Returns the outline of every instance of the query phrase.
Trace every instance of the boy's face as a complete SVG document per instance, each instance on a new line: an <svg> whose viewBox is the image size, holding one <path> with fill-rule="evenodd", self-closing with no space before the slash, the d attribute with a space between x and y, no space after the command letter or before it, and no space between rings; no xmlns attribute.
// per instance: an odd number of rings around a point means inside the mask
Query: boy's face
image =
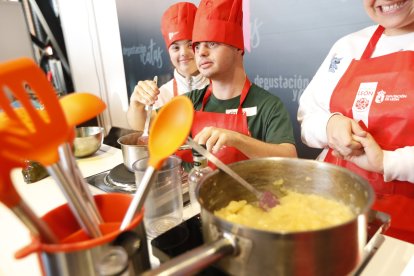
<svg viewBox="0 0 414 276"><path fill-rule="evenodd" d="M200 73L206 77L213 79L218 78L222 78L225 74L233 72L233 70L237 63L236 60L238 55L240 55L239 50L233 47L226 44L215 42L199 42L194 47L197 66Z"/></svg>
<svg viewBox="0 0 414 276"><path fill-rule="evenodd" d="M390 35L395 34L401 34L414 31L414 0L403 0L399 1L381 0L363 0L364 6L367 13L372 20L386 28L386 33Z"/></svg>
<svg viewBox="0 0 414 276"><path fill-rule="evenodd" d="M170 55L170 59L173 65L182 76L187 77L197 74L198 71L197 68L192 47L192 44L190 40L179 40L172 43L168 49L169 55Z"/></svg>

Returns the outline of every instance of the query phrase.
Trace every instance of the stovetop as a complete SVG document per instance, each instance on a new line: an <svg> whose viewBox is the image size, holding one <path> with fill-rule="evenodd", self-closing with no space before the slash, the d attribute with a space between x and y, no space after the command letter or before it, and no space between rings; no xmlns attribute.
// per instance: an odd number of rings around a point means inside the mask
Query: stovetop
<svg viewBox="0 0 414 276"><path fill-rule="evenodd" d="M151 241L152 251L153 255L159 259L161 263L165 262L174 257L182 254L203 244L203 238L201 230L201 219L199 214L198 214L180 224L155 238ZM219 269L213 266L211 266L201 271L196 275L228 275Z"/></svg>
<svg viewBox="0 0 414 276"><path fill-rule="evenodd" d="M86 182L95 187L106 192L111 193L123 193L132 194L136 192L136 188L135 177L134 173L128 170L122 162L113 168L91 176L85 178ZM189 204L189 199L187 177L187 172L182 171L181 179L182 183L183 201L184 206Z"/></svg>
<svg viewBox="0 0 414 276"><path fill-rule="evenodd" d="M124 165L123 163L122 163L109 170L90 176L85 178L86 182L93 186L94 186L106 192L130 193L135 193L136 189L135 178L134 173L130 172Z"/></svg>
<svg viewBox="0 0 414 276"><path fill-rule="evenodd" d="M204 242L201 229L201 219L200 214L198 214L187 220L157 237L152 240L151 243L153 255L159 259L161 263L168 261L170 259L182 254L203 244ZM372 241L373 243L377 243L374 238L385 231L388 227L390 222L390 217L388 214L372 210L371 210L368 216L368 230L367 245ZM214 266L210 266L196 275L228 275ZM360 266L356 271L362 271L366 264L375 252L375 250L369 253L370 255Z"/></svg>

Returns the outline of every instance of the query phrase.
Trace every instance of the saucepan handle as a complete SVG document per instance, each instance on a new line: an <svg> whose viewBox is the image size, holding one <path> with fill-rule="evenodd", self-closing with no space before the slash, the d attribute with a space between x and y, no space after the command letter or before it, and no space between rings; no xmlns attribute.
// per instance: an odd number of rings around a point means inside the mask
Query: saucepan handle
<svg viewBox="0 0 414 276"><path fill-rule="evenodd" d="M367 218L368 216L368 223L373 223L380 224L379 228L375 232L369 241L364 247L362 257L359 265L354 270L350 275L359 275L363 270L373 255L376 251L382 244L386 240L382 234L390 227L391 218L389 214L374 210L371 209L368 213Z"/></svg>
<svg viewBox="0 0 414 276"><path fill-rule="evenodd" d="M193 275L198 272L219 260L220 259L225 256L230 255L237 251L236 250L235 242L228 238L222 238L215 241L196 248L183 254L160 265L159 267L149 271L144 272L142 275L148 276L157 275Z"/></svg>

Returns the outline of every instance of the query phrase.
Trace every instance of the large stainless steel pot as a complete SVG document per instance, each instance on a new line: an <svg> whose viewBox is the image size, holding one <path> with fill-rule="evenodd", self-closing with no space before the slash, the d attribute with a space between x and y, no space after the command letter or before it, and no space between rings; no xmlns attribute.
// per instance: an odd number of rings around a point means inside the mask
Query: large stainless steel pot
<svg viewBox="0 0 414 276"><path fill-rule="evenodd" d="M196 194L201 207L202 229L206 245L178 257L162 265L149 273L155 275L165 270L167 274L192 273L218 260L217 265L226 272L235 275L346 275L356 268L362 259L364 246L367 240L367 216L374 199L374 193L369 184L362 178L343 168L312 160L280 158L264 158L232 163L231 168L252 184L260 189L268 189L273 190L277 188L273 184L275 180L283 179L285 188L303 193L316 194L342 202L353 210L354 216L352 220L334 227L313 231L280 233L259 230L226 221L214 215L214 211L226 206L231 200L237 200L246 199L251 202L256 200L254 196L228 176L217 170L208 176L196 189Z"/></svg>
<svg viewBox="0 0 414 276"><path fill-rule="evenodd" d="M121 146L122 156L123 154L123 160L124 164L129 171L134 172L132 165L136 161L143 158L148 157L148 149L147 145L138 145L138 138L142 136L142 131L139 131L125 135L120 137L117 141Z"/></svg>

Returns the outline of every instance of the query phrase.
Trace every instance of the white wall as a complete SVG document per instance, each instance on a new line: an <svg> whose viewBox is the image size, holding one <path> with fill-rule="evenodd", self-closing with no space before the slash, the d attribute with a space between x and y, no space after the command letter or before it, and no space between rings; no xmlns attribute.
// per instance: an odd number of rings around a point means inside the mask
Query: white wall
<svg viewBox="0 0 414 276"><path fill-rule="evenodd" d="M22 3L10 2L4 2L0 1L0 62L5 62L3 61L19 58L23 56L34 59L34 54L32 44L23 11Z"/></svg>
<svg viewBox="0 0 414 276"><path fill-rule="evenodd" d="M128 102L124 68L123 66L121 46L115 0L58 0L62 27L70 66L75 89L75 91L92 93L100 97L107 105L107 109L100 118L107 131L113 126L125 128L129 128L126 119L126 111L128 107Z"/></svg>

